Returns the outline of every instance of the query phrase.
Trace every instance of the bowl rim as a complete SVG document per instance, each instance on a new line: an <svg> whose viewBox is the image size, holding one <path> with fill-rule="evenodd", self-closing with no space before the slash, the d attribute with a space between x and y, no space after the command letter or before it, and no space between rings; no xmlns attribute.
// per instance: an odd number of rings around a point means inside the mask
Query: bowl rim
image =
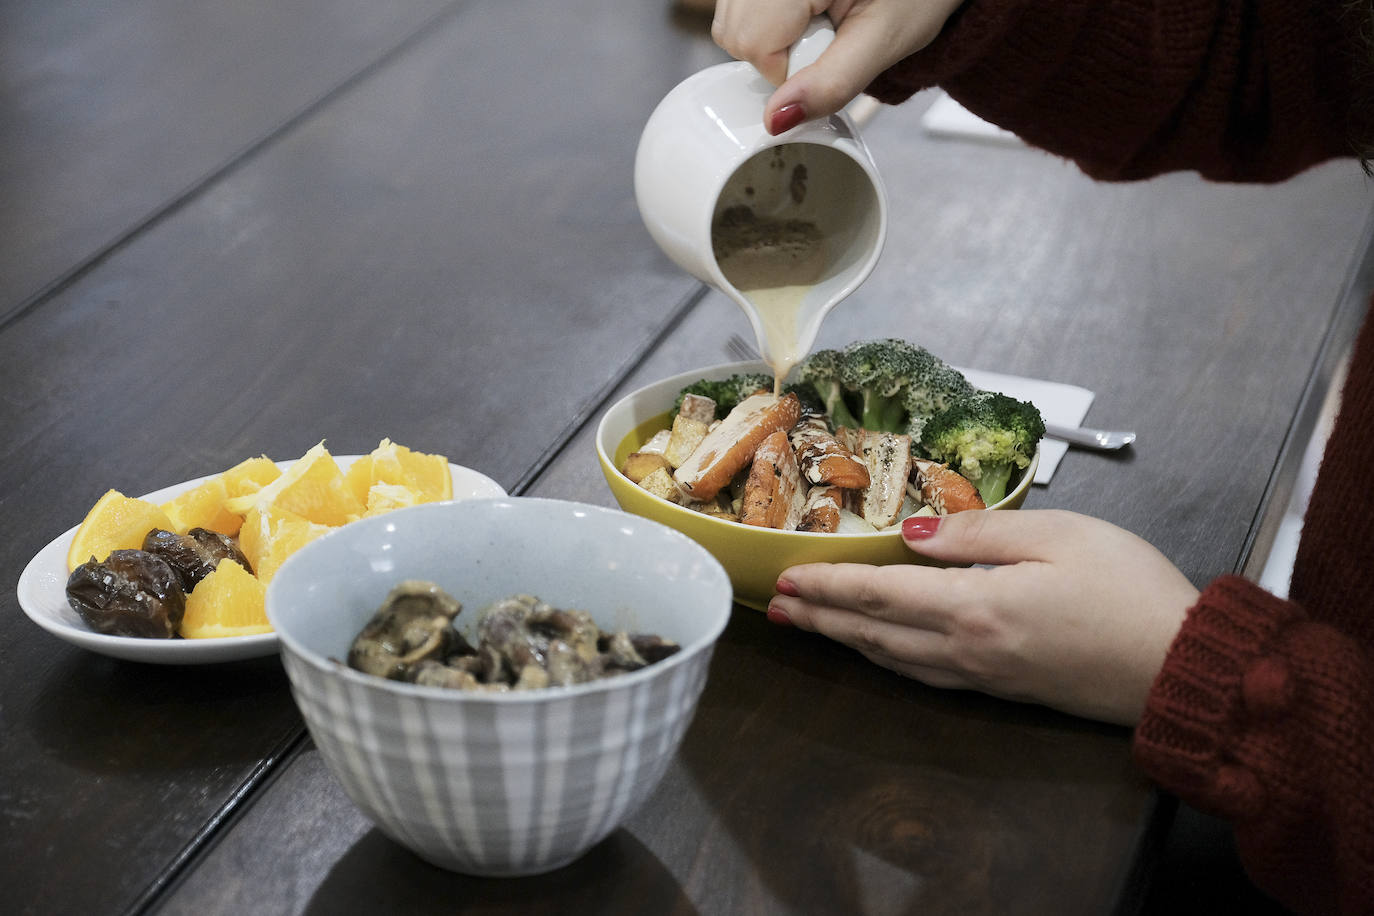
<svg viewBox="0 0 1374 916"><path fill-rule="evenodd" d="M762 360L745 360L718 364L686 371L641 386L627 393L604 410L596 428L595 441L598 457L607 473L614 473L625 486L638 486L622 473L614 461L614 453L621 443L607 443L607 426L613 415L627 408L632 400L643 395L651 389L672 384L680 388L700 378L722 377L742 371L772 371ZM843 533L807 532L756 527L715 517L675 504L644 490L644 492L673 517L689 518L710 526L727 526L730 531L744 529L764 538L816 538L834 542L841 539L856 541L902 537L900 523L873 532ZM987 509L995 510L1031 486L1040 460L1041 445L1038 441L1030 462L1015 487L1002 499Z"/></svg>
<svg viewBox="0 0 1374 916"><path fill-rule="evenodd" d="M628 688L662 676L712 649L732 617L734 599L732 582L721 563L694 539L659 521L603 506L545 497L506 496L485 498L445 500L399 508L379 516L359 520L325 534L296 551L283 564L267 587L266 609L284 651L323 675L342 678L343 682L425 700L456 703L523 704L545 702ZM724 593L724 609L702 634L671 656L638 670L581 684L504 692L471 691L392 680L353 669L339 659L325 656L303 645L295 635L279 627L273 615L273 583L300 556L323 542L336 539L351 528L355 537L372 526L384 526L412 514L443 512L457 506L494 503L531 504L585 512L648 524L683 548L712 571Z"/></svg>

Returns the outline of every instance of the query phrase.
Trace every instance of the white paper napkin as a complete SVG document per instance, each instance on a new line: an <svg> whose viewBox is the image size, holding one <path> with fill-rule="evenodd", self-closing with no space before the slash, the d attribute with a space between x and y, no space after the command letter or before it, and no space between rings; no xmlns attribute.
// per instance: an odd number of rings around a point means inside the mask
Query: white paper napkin
<svg viewBox="0 0 1374 916"><path fill-rule="evenodd" d="M1090 390L1074 385L968 369L959 369L972 384L979 388L999 392L1035 404L1046 421L1071 426L1080 426L1093 400L1095 394ZM1067 444L1059 440L1047 438L1042 440L1040 460L1033 483L1042 486L1048 484L1068 448Z"/></svg>

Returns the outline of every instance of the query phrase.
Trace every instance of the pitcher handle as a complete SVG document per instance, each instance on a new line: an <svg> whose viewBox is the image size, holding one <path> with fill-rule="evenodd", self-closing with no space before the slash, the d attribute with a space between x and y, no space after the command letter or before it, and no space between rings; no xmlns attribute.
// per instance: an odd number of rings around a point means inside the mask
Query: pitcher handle
<svg viewBox="0 0 1374 916"><path fill-rule="evenodd" d="M803 34L791 48L789 52L787 77L790 77L803 68L815 62L831 43L834 38L834 27L829 17L823 13L812 18Z"/></svg>

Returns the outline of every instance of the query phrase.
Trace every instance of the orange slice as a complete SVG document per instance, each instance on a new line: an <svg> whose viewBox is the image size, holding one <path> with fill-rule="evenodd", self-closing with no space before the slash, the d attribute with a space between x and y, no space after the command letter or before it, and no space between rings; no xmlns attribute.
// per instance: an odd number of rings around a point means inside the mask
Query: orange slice
<svg viewBox="0 0 1374 916"><path fill-rule="evenodd" d="M224 505L228 497L226 483L221 475L208 480L161 506L173 525L176 532L184 534L192 528L200 527L232 536L237 533L242 523L242 517L226 509Z"/></svg>
<svg viewBox="0 0 1374 916"><path fill-rule="evenodd" d="M374 485L368 490L365 516L374 516L408 506L416 505L421 501L414 490L407 487L393 484L379 483Z"/></svg>
<svg viewBox="0 0 1374 916"><path fill-rule="evenodd" d="M298 549L321 535L333 530L332 526L316 524L282 507L272 505L250 509L239 532L239 545L257 577L264 585L269 582L283 562Z"/></svg>
<svg viewBox="0 0 1374 916"><path fill-rule="evenodd" d="M265 585L235 562L226 560L221 562L212 572L197 584L186 600L185 612L179 630L181 636L190 639L260 634L273 631L265 612Z"/></svg>
<svg viewBox="0 0 1374 916"><path fill-rule="evenodd" d="M362 516L366 505L355 497L337 464L321 442L292 464L288 470L256 492L229 499L224 506L230 511L245 516L250 509L270 506L287 510L315 524L330 526L339 526Z"/></svg>
<svg viewBox="0 0 1374 916"><path fill-rule="evenodd" d="M452 475L447 458L441 455L417 452L384 439L373 453L378 481L406 486L415 491L422 502L451 499L453 495Z"/></svg>
<svg viewBox="0 0 1374 916"><path fill-rule="evenodd" d="M355 459L345 472L345 480L350 491L358 502L366 505L368 491L375 481L373 477L373 456L365 455Z"/></svg>
<svg viewBox="0 0 1374 916"><path fill-rule="evenodd" d="M233 498L257 492L265 486L281 476L282 472L273 461L264 455L244 460L220 475L224 481L228 498Z"/></svg>
<svg viewBox="0 0 1374 916"><path fill-rule="evenodd" d="M369 502L370 490L379 485L409 489L414 495L414 500L406 505L453 498L453 492L451 471L446 456L417 452L384 438L371 453L356 460L347 471L346 476L350 489L358 500L369 506L369 514L376 514Z"/></svg>
<svg viewBox="0 0 1374 916"><path fill-rule="evenodd" d="M88 513L75 534L67 555L67 564L69 572L94 557L102 563L114 549L140 549L147 533L155 527L173 531L173 523L159 506L145 500L128 497L112 488L102 496Z"/></svg>

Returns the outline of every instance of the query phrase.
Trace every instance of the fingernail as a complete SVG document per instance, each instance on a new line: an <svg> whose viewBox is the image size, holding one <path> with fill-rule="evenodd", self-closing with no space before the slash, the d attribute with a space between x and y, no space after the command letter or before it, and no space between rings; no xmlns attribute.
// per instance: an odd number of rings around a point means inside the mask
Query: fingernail
<svg viewBox="0 0 1374 916"><path fill-rule="evenodd" d="M775 590L780 594L792 597L800 597L800 592L796 585L789 580L780 578L776 581Z"/></svg>
<svg viewBox="0 0 1374 916"><path fill-rule="evenodd" d="M802 123L805 119L805 108L799 103L791 103L781 107L772 116L769 127L769 132L774 135L783 133Z"/></svg>
<svg viewBox="0 0 1374 916"><path fill-rule="evenodd" d="M766 613L767 619L773 624L781 626L792 626L792 622L786 613L776 607L768 606Z"/></svg>
<svg viewBox="0 0 1374 916"><path fill-rule="evenodd" d="M936 516L911 516L903 521L902 528L903 536L908 539L919 540L928 538L935 534L942 518Z"/></svg>

